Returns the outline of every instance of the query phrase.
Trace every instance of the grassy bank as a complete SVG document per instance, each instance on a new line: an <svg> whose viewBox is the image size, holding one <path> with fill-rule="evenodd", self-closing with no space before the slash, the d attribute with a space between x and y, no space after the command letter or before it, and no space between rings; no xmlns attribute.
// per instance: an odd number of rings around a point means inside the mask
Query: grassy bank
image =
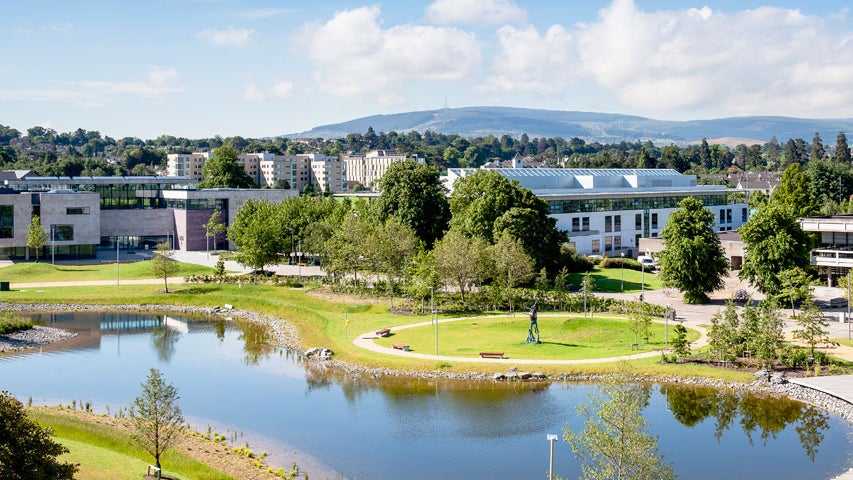
<svg viewBox="0 0 853 480"><path fill-rule="evenodd" d="M55 282L70 281L96 281L115 280L117 275L115 263L84 265L74 265L52 264L44 262L21 262L0 269L0 279L7 280L17 283ZM120 263L118 269L120 279L131 280L153 278L149 260L130 263ZM179 276L212 274L213 268L194 264L182 263Z"/></svg>
<svg viewBox="0 0 853 480"><path fill-rule="evenodd" d="M244 284L240 286L229 284L184 284L174 286L174 292L169 294L159 293L159 285L112 286L100 288L82 287L59 287L0 293L0 301L24 302L67 303L71 298L75 303L108 304L186 305L210 307L227 303L239 308L273 316L295 325L298 330L301 344L306 347L325 346L332 349L339 360L371 367L383 367L405 370L433 371L440 369L456 373L493 372L506 370L507 365L475 364L417 359L377 354L352 345L353 336L383 328L429 320L429 316L389 314L388 303L377 299L346 298L324 294L322 289L313 292L281 286ZM658 357L632 361L639 373L651 375L698 375L736 381L750 381L750 374L697 365L661 364ZM536 366L537 370L550 374L576 373L583 374L608 372L612 370L613 363L549 366ZM510 335L523 341L528 329L524 326ZM664 336L656 332L652 341L659 342Z"/></svg>
<svg viewBox="0 0 853 480"><path fill-rule="evenodd" d="M10 312L0 312L0 335L4 335L32 328L32 322L28 320L20 318Z"/></svg>
<svg viewBox="0 0 853 480"><path fill-rule="evenodd" d="M30 408L27 413L41 425L52 428L55 440L67 447L70 451L60 459L81 465L77 478L96 479L118 479L137 480L146 472L147 466L153 463L153 457L132 440L127 421L79 412L73 412L48 408ZM242 477L233 476L218 470L190 456L186 450L187 444L183 443L176 449L167 450L161 458L164 474L183 480L235 480Z"/></svg>

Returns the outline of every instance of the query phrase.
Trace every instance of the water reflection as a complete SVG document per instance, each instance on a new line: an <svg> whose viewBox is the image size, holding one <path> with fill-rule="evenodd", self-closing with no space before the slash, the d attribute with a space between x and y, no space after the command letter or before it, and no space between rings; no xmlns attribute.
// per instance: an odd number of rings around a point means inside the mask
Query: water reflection
<svg viewBox="0 0 853 480"><path fill-rule="evenodd" d="M165 363L169 363L175 352L175 347L182 333L166 326L158 326L151 329L151 342L159 360Z"/></svg>
<svg viewBox="0 0 853 480"><path fill-rule="evenodd" d="M790 425L794 425L799 438L800 444L809 459L813 462L824 437L824 431L829 428L829 416L817 408L785 398L770 400L754 394L726 392L700 387L684 387L672 388L664 386L660 391L665 395L668 407L677 421L687 427L693 427L711 418L715 419L715 438L719 444L725 432L733 428L736 420L752 446L755 435L765 446L770 439L774 439Z"/></svg>
<svg viewBox="0 0 853 480"><path fill-rule="evenodd" d="M259 323L238 320L234 322L240 330L239 339L243 341L245 355L243 360L246 365L257 365L259 361L269 356L278 349L270 343L269 330L267 326Z"/></svg>

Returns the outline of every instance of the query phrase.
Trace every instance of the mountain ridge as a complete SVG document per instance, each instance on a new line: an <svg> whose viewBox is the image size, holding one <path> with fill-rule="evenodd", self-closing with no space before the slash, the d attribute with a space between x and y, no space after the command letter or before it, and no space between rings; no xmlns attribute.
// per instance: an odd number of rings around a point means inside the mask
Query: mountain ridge
<svg viewBox="0 0 853 480"><path fill-rule="evenodd" d="M650 140L656 144L674 144L685 145L706 138L733 138L760 143L768 142L774 135L782 144L789 138L801 138L810 142L817 131L825 144L833 144L838 132L853 132L853 118L827 119L813 119L778 116L753 116L681 121L659 120L639 116L611 113L553 110L506 107L475 106L372 115L337 123L318 126L305 132L282 135L293 138L342 138L351 133L365 133L370 126L377 132L395 131L401 133L415 130L423 133L428 130L443 134L457 134L464 137L495 136L509 135L517 138L525 133L530 137L578 137L590 142L612 143Z"/></svg>

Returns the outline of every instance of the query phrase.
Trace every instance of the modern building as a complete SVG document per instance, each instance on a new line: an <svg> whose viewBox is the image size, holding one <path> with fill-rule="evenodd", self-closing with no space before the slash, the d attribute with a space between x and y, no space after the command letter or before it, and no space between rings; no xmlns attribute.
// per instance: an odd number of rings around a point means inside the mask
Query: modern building
<svg viewBox="0 0 853 480"><path fill-rule="evenodd" d="M351 154L342 156L346 164L347 180L348 184L351 190L355 185L361 185L367 189L375 191L377 188L379 180L393 163L411 159L424 164L424 159L420 157L403 154L399 154L393 151L383 150L374 150L363 154Z"/></svg>
<svg viewBox="0 0 853 480"><path fill-rule="evenodd" d="M212 157L212 152L197 152L188 154L167 154L167 175L174 177L185 177L191 180L200 181L202 178L202 168L205 162Z"/></svg>
<svg viewBox="0 0 853 480"><path fill-rule="evenodd" d="M27 258L34 253L27 251L27 233L33 216L38 215L48 240L39 256L43 258L47 254L60 258L92 258L98 248L138 250L149 249L164 241L180 250L204 250L208 248L230 248L224 235L208 239L204 226L216 210L220 211L221 221L230 226L239 208L250 199L264 199L276 203L297 194L295 190L253 189L196 189L194 180L183 177L38 177L21 171L0 173L0 258Z"/></svg>
<svg viewBox="0 0 853 480"><path fill-rule="evenodd" d="M822 216L799 218L798 222L804 231L820 233L820 246L812 250L810 254L810 263L820 269L821 275L826 278L828 286L833 286L834 278L846 276L853 267L853 215L829 215Z"/></svg>
<svg viewBox="0 0 853 480"><path fill-rule="evenodd" d="M622 253L637 257L640 238L654 238L659 236L671 213L675 211L679 202L688 197L697 197L713 212L717 220L716 227L720 232L736 230L747 221L748 209L743 193L720 185L698 185L694 175L685 175L670 169L570 169L548 168L497 168L490 169L511 180L515 180L548 203L552 217L557 220L557 227L567 232L571 243L579 253L589 255L618 256ZM473 173L477 169L449 169L444 182L451 191L455 180Z"/></svg>

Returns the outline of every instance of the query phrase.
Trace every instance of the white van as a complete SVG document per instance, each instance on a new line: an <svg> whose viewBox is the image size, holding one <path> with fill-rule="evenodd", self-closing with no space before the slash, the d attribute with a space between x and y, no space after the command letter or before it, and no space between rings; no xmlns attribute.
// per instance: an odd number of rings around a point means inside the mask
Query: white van
<svg viewBox="0 0 853 480"><path fill-rule="evenodd" d="M654 271L657 267L654 260L652 256L639 256L636 260L644 266L645 270Z"/></svg>

